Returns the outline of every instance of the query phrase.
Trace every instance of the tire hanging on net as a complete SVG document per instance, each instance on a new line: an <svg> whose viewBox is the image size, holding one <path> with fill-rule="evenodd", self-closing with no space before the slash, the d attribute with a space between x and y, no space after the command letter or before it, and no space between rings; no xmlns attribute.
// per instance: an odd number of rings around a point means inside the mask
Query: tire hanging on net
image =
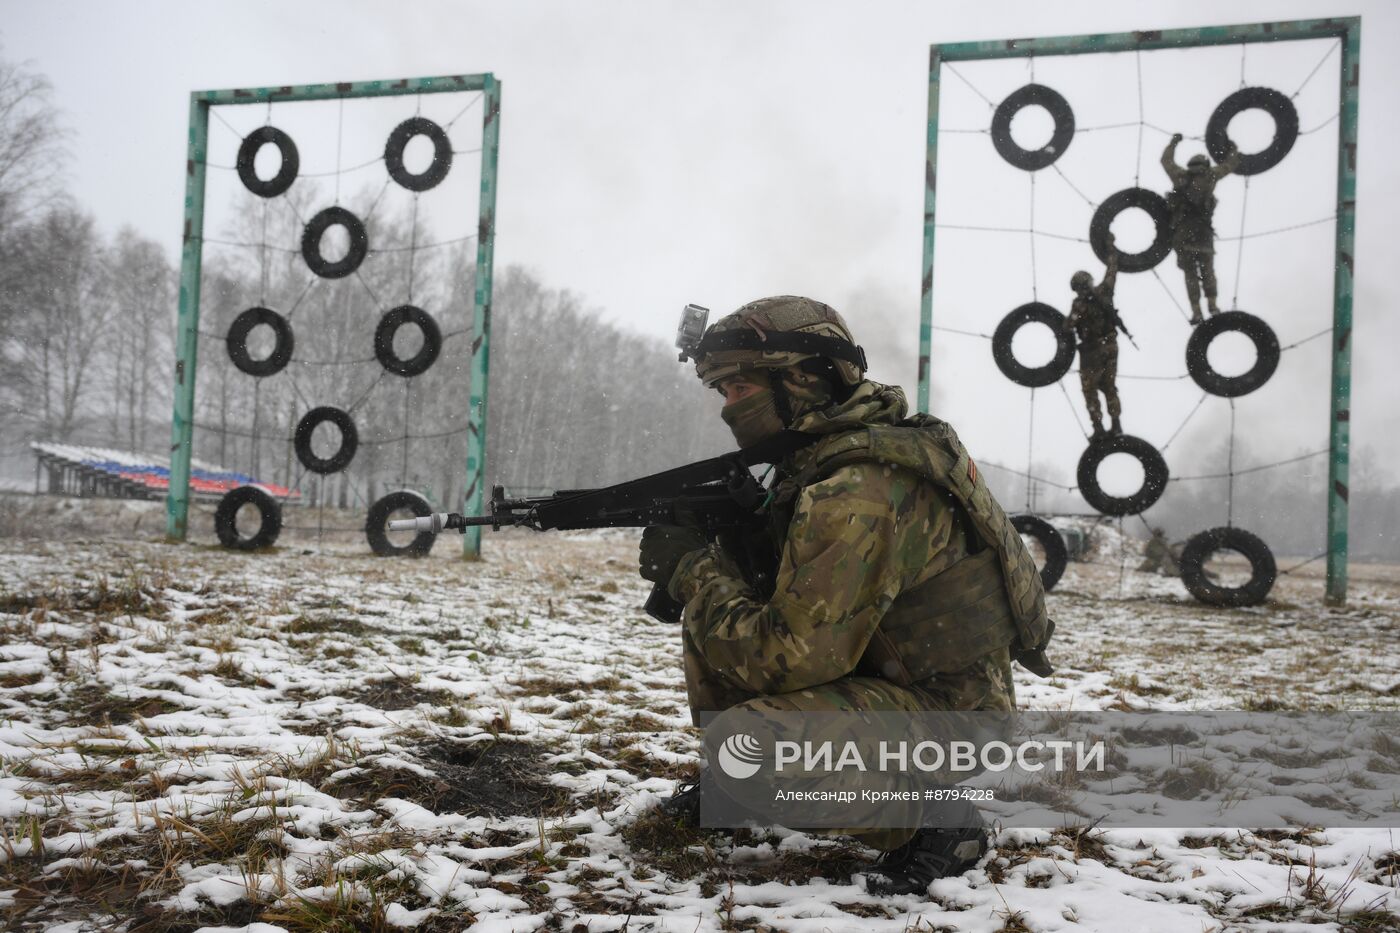
<svg viewBox="0 0 1400 933"><path fill-rule="evenodd" d="M1256 535L1236 527L1215 527L1194 535L1187 541L1179 561L1182 582L1197 600L1209 605L1227 607L1241 607L1258 605L1266 599L1278 576L1275 559L1268 545ZM1251 569L1250 579L1239 587L1225 587L1209 579L1204 566L1212 554L1220 550L1235 551L1248 559Z"/></svg>
<svg viewBox="0 0 1400 933"><path fill-rule="evenodd" d="M226 345L229 358L236 368L245 373L255 377L271 376L285 368L291 358L295 343L291 326L285 317L273 310L263 307L254 307L241 312L231 324L226 337ZM263 325L270 327L274 333L275 340L271 355L261 360L253 359L248 349L247 342L252 330Z"/></svg>
<svg viewBox="0 0 1400 933"><path fill-rule="evenodd" d="M1075 122L1073 111L1064 97L1050 87L1032 83L1023 86L1007 96L995 110L991 125L991 136L994 147L1004 160L1015 167L1028 171L1035 171L1049 166L1062 156L1074 138ZM1051 139L1040 149L1028 150L1016 143L1011 133L1011 124L1015 115L1026 106L1041 106L1049 113L1055 125Z"/></svg>
<svg viewBox="0 0 1400 933"><path fill-rule="evenodd" d="M1136 208L1143 210L1151 217L1154 225L1154 238L1150 245L1142 251L1130 253L1119 250L1119 272L1142 272L1152 269L1165 259L1171 250L1171 212L1166 200L1155 192L1138 187L1121 190L1111 195L1095 210L1090 223L1089 238L1092 249L1101 261L1106 263L1109 257L1108 238L1113 220L1125 210Z"/></svg>
<svg viewBox="0 0 1400 933"><path fill-rule="evenodd" d="M1045 554L1045 561L1039 572L1043 588L1047 592L1051 591L1061 578L1066 569L1068 558L1067 548L1062 535L1046 520L1038 516L1030 514L1018 514L1011 518L1012 524L1020 534L1033 538L1040 544Z"/></svg>
<svg viewBox="0 0 1400 933"><path fill-rule="evenodd" d="M442 334L435 320L429 313L414 305L402 305L384 313L376 329L374 339L374 350L376 358L387 371L403 377L417 376L431 367L438 356L442 345ZM413 356L405 359L399 356L394 347L394 339L398 330L408 324L416 325L422 336L422 346Z"/></svg>
<svg viewBox="0 0 1400 933"><path fill-rule="evenodd" d="M1042 387L1055 383L1067 373L1074 360L1075 346L1071 335L1064 330L1065 316L1052 307L1040 302L1031 302L1018 307L1006 315L995 330L992 340L993 357L998 369L1011 381L1026 387ZM1056 342L1056 352L1050 362L1038 367L1026 366L1017 360L1013 351L1013 341L1016 333L1024 326L1033 323L1043 324L1051 330Z"/></svg>
<svg viewBox="0 0 1400 933"><path fill-rule="evenodd" d="M442 182L450 170L453 158L453 151L447 134L438 123L420 116L415 116L400 123L391 133L386 143L384 158L389 175L394 181L407 190L418 192L429 190ZM420 173L409 173L404 164L404 149L413 138L420 135L428 138L434 149L432 161L427 169Z"/></svg>
<svg viewBox="0 0 1400 933"><path fill-rule="evenodd" d="M314 216L303 231L301 249L304 260L313 273L320 277L333 279L342 278L356 271L366 257L368 250L367 232L362 221L347 209L338 206L325 209ZM325 259L321 249L323 235L331 226L341 226L346 230L349 240L349 248L345 256L335 262Z"/></svg>
<svg viewBox="0 0 1400 933"><path fill-rule="evenodd" d="M294 448L299 462L309 471L324 475L339 472L347 467L355 455L358 445L358 432L350 414L342 409L330 406L321 406L311 410L300 419L294 432ZM325 422L333 423L340 431L340 445L332 456L325 458L317 456L312 449L311 442L315 428Z"/></svg>
<svg viewBox="0 0 1400 933"><path fill-rule="evenodd" d="M1229 124L1237 114L1250 109L1260 109L1269 114L1275 125L1274 135L1268 147L1258 153L1242 154L1235 174L1246 176L1258 174L1279 164L1291 150L1299 134L1299 120L1296 108L1290 98L1275 89L1255 86L1243 88L1227 96L1212 113L1208 121L1205 137L1207 149L1217 164L1228 158L1231 140L1228 135Z"/></svg>
<svg viewBox="0 0 1400 933"><path fill-rule="evenodd" d="M271 198L283 194L295 180L299 171L299 153L292 139L284 132L272 126L263 126L255 129L244 138L239 148L236 161L237 174L247 190L263 198ZM271 144L279 150L281 161L277 175L265 180L258 177L255 165L257 155L263 146Z"/></svg>
<svg viewBox="0 0 1400 933"><path fill-rule="evenodd" d="M392 513L403 510L410 510L415 517L424 517L433 513L432 505L421 495L409 490L400 490L386 494L371 505L366 520L365 529L366 537L374 554L381 556L400 556L421 557L429 553L438 535L432 532L420 532L406 545L396 545L388 538L387 523Z"/></svg>
<svg viewBox="0 0 1400 933"><path fill-rule="evenodd" d="M1228 311L1211 316L1193 328L1186 347L1186 364L1188 372L1195 383L1208 393L1224 397L1237 397L1250 393L1263 386L1272 376L1280 361L1281 351L1277 337L1271 327L1259 317L1242 311ZM1249 370L1239 375L1227 376L1220 373L1211 366L1208 356L1209 346L1217 337L1226 332L1237 332L1248 338L1255 345L1256 361Z"/></svg>
<svg viewBox="0 0 1400 933"><path fill-rule="evenodd" d="M1116 434L1105 434L1092 439L1079 460L1077 472L1078 488L1088 504L1103 514L1117 516L1139 514L1152 506L1162 495L1169 477L1168 467L1160 452L1148 442L1132 435ZM1105 492L1099 483L1097 475L1098 468L1104 459L1114 453L1124 453L1138 460L1143 469L1143 482L1138 491L1129 496L1112 496Z"/></svg>
<svg viewBox="0 0 1400 933"><path fill-rule="evenodd" d="M272 546L276 542L282 527L281 507L277 500L263 489L250 485L233 488L221 498L215 513L215 529L218 539L223 547L236 550L255 550ZM244 505L253 505L261 515L258 530L251 536L245 537L240 534L237 527L237 514Z"/></svg>

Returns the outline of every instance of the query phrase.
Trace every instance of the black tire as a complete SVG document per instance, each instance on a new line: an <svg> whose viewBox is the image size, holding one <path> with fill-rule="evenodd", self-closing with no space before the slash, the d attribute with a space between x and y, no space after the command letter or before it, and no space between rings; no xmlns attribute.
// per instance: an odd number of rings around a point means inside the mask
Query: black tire
<svg viewBox="0 0 1400 933"><path fill-rule="evenodd" d="M1065 151L1074 138L1075 119L1071 108L1063 96L1047 86L1032 83L1024 86L1008 95L995 110L991 125L991 138L996 151L1011 165L1029 171L1045 168L1054 163ZM1042 106L1051 115L1055 127L1050 141L1042 148L1035 150L1024 149L1014 141L1011 132L1011 124L1014 117L1022 108L1034 105Z"/></svg>
<svg viewBox="0 0 1400 933"><path fill-rule="evenodd" d="M1261 387L1269 380L1279 364L1281 352L1277 337L1267 323L1257 316L1240 311L1228 311L1209 317L1193 329L1186 348L1186 366L1191 377L1205 392L1224 397L1238 397L1249 393ZM1256 362L1248 371L1236 376L1225 376L1214 370L1208 360L1208 346L1218 335L1234 330L1248 337L1255 346Z"/></svg>
<svg viewBox="0 0 1400 933"><path fill-rule="evenodd" d="M332 207L319 212L307 225L303 233L301 247L303 257L309 268L318 276L333 279L345 277L358 269L368 253L367 234L363 222L347 209L340 207ZM321 241L324 234L329 228L337 225L345 227L349 236L350 246L346 256L335 262L327 261L321 253Z"/></svg>
<svg viewBox="0 0 1400 933"><path fill-rule="evenodd" d="M995 364L1009 380L1026 387L1042 387L1055 383L1066 374L1074 361L1075 347L1072 335L1064 330L1065 317L1052 307L1041 302L1029 302L1013 310L1000 322L993 335L992 350ZM1019 329L1029 323L1040 323L1050 328L1056 339L1056 352L1051 361L1040 367L1027 367L1014 358L1013 339Z"/></svg>
<svg viewBox="0 0 1400 933"><path fill-rule="evenodd" d="M1039 572L1044 591L1050 592L1061 578L1067 566L1068 556L1065 541L1058 531L1047 521L1037 516L1029 514L1019 514L1011 518L1011 522L1019 533L1037 539L1045 553L1045 562Z"/></svg>
<svg viewBox="0 0 1400 933"><path fill-rule="evenodd" d="M251 192L261 197L270 198L283 194L296 179L299 169L299 153L292 139L282 131L270 126L264 126L256 129L243 139L238 151L236 163L237 173L244 186ZM256 156L263 146L269 144L277 146L282 162L277 173L272 179L262 180L257 176L255 168Z"/></svg>
<svg viewBox="0 0 1400 933"><path fill-rule="evenodd" d="M1106 434L1092 440L1078 462L1077 481L1080 492L1089 505L1103 514L1117 516L1139 514L1152 506L1162 495L1169 477L1168 467L1160 452L1148 442L1135 436L1120 434ZM1112 496L1103 491L1098 481L1097 470L1104 459L1113 453L1126 453L1139 461L1144 472L1143 484L1136 493L1125 497Z"/></svg>
<svg viewBox="0 0 1400 933"><path fill-rule="evenodd" d="M1278 367L1278 336L1263 320L1243 311L1225 311L1197 324L1186 343L1186 370L1201 388L1213 395L1223 395L1227 398L1237 398L1241 395L1248 395L1267 381ZM1207 353L1213 340L1226 331L1237 331L1248 337L1254 346L1254 364L1247 372L1236 375L1223 375L1212 369L1210 358Z"/></svg>
<svg viewBox="0 0 1400 933"><path fill-rule="evenodd" d="M408 190L418 192L429 190L442 182L450 170L453 154L451 143L445 131L434 121L421 117L412 117L400 123L391 133L386 144L384 158L389 175L397 183ZM409 173L404 165L403 157L406 146L412 138L419 135L426 135L433 144L434 152L432 162L426 170L417 174Z"/></svg>
<svg viewBox="0 0 1400 933"><path fill-rule="evenodd" d="M294 350L294 336L289 322L279 313L264 307L252 307L240 313L232 323L226 337L227 352L232 363L242 372L257 377L271 376L286 367ZM254 360L248 351L247 340L252 330L259 325L267 325L275 332L275 342L272 352L266 359Z"/></svg>
<svg viewBox="0 0 1400 933"><path fill-rule="evenodd" d="M272 546L278 538L282 525L281 507L275 498L265 491L255 486L246 485L233 488L221 498L215 513L215 532L222 546L236 550L255 550ZM241 507L250 504L255 506L262 517L257 532L250 537L241 537L237 529L236 516Z"/></svg>
<svg viewBox="0 0 1400 933"><path fill-rule="evenodd" d="M421 374L431 367L440 353L442 342L441 331L433 317L421 308L411 305L402 305L384 313L376 329L374 339L374 354L385 370L400 376L411 377ZM399 328L410 323L416 325L422 333L422 346L413 357L407 359L399 358L394 349L394 338Z"/></svg>
<svg viewBox="0 0 1400 933"><path fill-rule="evenodd" d="M1091 220L1089 236L1091 246L1101 262L1107 262L1109 255L1108 238L1113 220L1126 209L1137 208L1144 210L1152 219L1155 229L1154 240L1145 250L1135 253L1119 252L1119 272L1140 272L1152 269L1168 256L1171 250L1171 211L1165 199L1154 192L1143 188L1135 187L1118 191L1105 200L1096 210Z"/></svg>
<svg viewBox="0 0 1400 933"><path fill-rule="evenodd" d="M1179 561L1181 577L1189 592L1198 600L1209 605L1231 607L1253 606L1263 602L1277 579L1276 562L1269 547L1258 536L1238 528L1217 527L1196 534L1187 541ZM1251 578L1241 587L1224 587L1210 581L1205 574L1205 565L1210 555L1219 550L1233 550L1244 556L1251 564Z"/></svg>
<svg viewBox="0 0 1400 933"><path fill-rule="evenodd" d="M1275 133L1270 145L1258 153L1243 154L1234 174L1249 176L1260 173L1278 164L1291 150L1299 134L1299 118L1294 104L1287 96L1276 90L1264 87L1245 87L1231 94L1214 110L1208 121L1205 138L1208 151L1218 164L1228 157L1230 145L1228 126L1234 116L1247 109L1262 109L1271 116L1275 124Z"/></svg>
<svg viewBox="0 0 1400 933"><path fill-rule="evenodd" d="M358 445L358 431L349 413L336 407L322 406L313 409L301 418L295 430L294 445L297 458L308 471L324 475L339 472L347 467L355 455ZM324 421L337 425L341 435L341 445L330 458L318 458L312 450L311 441L315 428Z"/></svg>
<svg viewBox="0 0 1400 933"><path fill-rule="evenodd" d="M408 545L396 546L389 539L387 533L387 523L392 512L404 509L410 509L417 518L432 514L433 510L429 502L420 494L407 490L399 490L385 495L372 504L367 516L365 528L366 536L373 553L380 556L401 556L422 557L429 553L437 537L436 533L424 532L418 533Z"/></svg>

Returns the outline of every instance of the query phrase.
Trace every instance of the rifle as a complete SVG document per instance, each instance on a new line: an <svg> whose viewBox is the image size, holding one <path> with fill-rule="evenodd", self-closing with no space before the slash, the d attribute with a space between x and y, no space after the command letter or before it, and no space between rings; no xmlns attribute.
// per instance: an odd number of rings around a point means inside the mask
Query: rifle
<svg viewBox="0 0 1400 933"><path fill-rule="evenodd" d="M815 442L818 436L784 432L748 448L607 487L559 491L550 496L521 498L509 496L504 486L493 486L489 516L464 516L457 513L442 513L388 522L389 531L437 532L454 528L463 534L468 527L489 525L495 530L516 525L539 531L682 524L698 528L712 540L726 538L731 553L740 554L746 578L759 589L771 584L778 560L775 547L764 548L753 532L764 529L768 515L763 510L765 491L749 470L752 465L776 462L789 453ZM661 622L679 622L683 605L670 597L663 584L655 584L644 607L646 613Z"/></svg>
<svg viewBox="0 0 1400 933"><path fill-rule="evenodd" d="M1139 349L1131 334L1122 320L1116 308L1113 306L1112 311L1116 327L1124 334L1133 346L1135 350Z"/></svg>

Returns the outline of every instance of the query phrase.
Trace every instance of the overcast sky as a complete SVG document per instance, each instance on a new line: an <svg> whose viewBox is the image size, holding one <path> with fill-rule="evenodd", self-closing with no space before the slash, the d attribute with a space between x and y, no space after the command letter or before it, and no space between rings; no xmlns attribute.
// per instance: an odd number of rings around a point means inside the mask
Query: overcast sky
<svg viewBox="0 0 1400 933"><path fill-rule="evenodd" d="M1400 286L1394 270L1400 176L1394 115L1400 112L1400 5L1382 2L994 2L520 2L73 2L0 0L3 55L26 60L50 76L74 132L70 188L109 231L128 223L177 253L181 213L189 90L492 71L504 82L497 263L522 263L554 286L573 288L617 322L670 340L680 306L694 301L724 312L754 297L778 293L811 294L846 312L882 378L915 391L928 48L931 43L1355 15L1363 17L1356 279L1353 432L1358 444L1400 460L1392 357L1400 346ZM1045 240L1031 274L1029 238L946 231L939 234L938 322L985 332L1031 293L1067 311L1066 276L1075 268L1103 271L1082 243ZM1331 230L1329 223L1292 234L1221 245L1222 299L1266 316L1285 344L1329 325ZM940 332L935 339L935 411L950 416L987 456L1025 463L1029 394L997 374L985 341ZM945 135L940 158L940 221L1025 226L1029 178L998 160L985 134ZM1238 403L1268 455L1326 443L1326 339L1291 352L1273 385ZM1336 123L1301 138L1284 165L1253 180L1245 232L1318 219L1333 210ZM1143 56L1146 119L1197 136L1214 105L1240 82L1238 49L1182 58ZM1166 137L1147 132L1139 161L1136 131L1079 135L1064 161L1064 173L1094 202L1135 180L1160 191L1168 185L1155 160ZM1186 329L1160 283L1145 275L1126 277L1119 298L1143 350L1123 345L1122 372L1179 374ZM1062 88L1083 126L1137 119L1132 55L1115 64L1042 60L1036 79ZM1128 428L1160 444L1200 396L1189 384L1123 383ZM1041 390L1036 457L1066 478L1082 443L1059 390ZM1248 52L1247 78L1292 92L1327 51L1326 43L1288 44ZM1037 228L1083 237L1091 209L1059 177L1037 175ZM413 113L407 98L374 112L347 111L341 166L377 156L385 127ZM299 121L303 170L335 167L334 113L326 107L273 122ZM1336 55L1296 99L1304 130L1336 113ZM944 126L985 130L991 109L972 89L945 81ZM958 69L993 101L1030 79L1024 62ZM1220 235L1240 233L1242 181L1221 185ZM431 214L441 236L471 232L475 210L463 216L449 204ZM215 122L209 161L231 163L238 138ZM1187 431L1218 431L1229 409L1217 398ZM454 129L454 146L473 149L480 119L475 114ZM241 107L227 118L240 133L263 122L266 114ZM453 176L470 191L475 155L461 155ZM456 101L424 101L424 112L444 120L457 111ZM1158 270L1180 299L1180 275L1169 258ZM212 172L209 237L218 233L217 180ZM1074 376L1065 385L1083 417ZM346 188L375 186L348 174ZM1240 132L1268 130L1238 120Z"/></svg>

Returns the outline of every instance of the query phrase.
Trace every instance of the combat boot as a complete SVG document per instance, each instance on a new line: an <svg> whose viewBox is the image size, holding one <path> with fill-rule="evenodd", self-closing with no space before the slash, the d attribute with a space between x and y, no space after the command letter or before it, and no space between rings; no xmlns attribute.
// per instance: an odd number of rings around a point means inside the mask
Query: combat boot
<svg viewBox="0 0 1400 933"><path fill-rule="evenodd" d="M924 894L933 880L961 875L975 866L987 850L987 832L979 814L976 818L979 825L964 828L920 829L908 843L883 855L867 873L867 891L877 895L893 895Z"/></svg>
<svg viewBox="0 0 1400 933"><path fill-rule="evenodd" d="M682 781L678 784L674 793L660 804L660 810L668 819L684 827L694 829L700 826L700 797L702 780L707 780L708 770L701 770L696 776Z"/></svg>
<svg viewBox="0 0 1400 933"><path fill-rule="evenodd" d="M1122 430L1120 419L1118 416L1112 416L1111 421L1110 433L1114 435L1122 435L1123 431Z"/></svg>
<svg viewBox="0 0 1400 933"><path fill-rule="evenodd" d="M692 829L700 829L701 803L701 794L723 795L723 791L717 787L708 767L704 767L694 777L681 781L673 794L659 805L659 809L667 818L681 827ZM745 825L761 825L765 822L759 815L734 803L733 799L725 797L724 801L730 814L743 818ZM733 828L711 828L706 832L731 833Z"/></svg>

